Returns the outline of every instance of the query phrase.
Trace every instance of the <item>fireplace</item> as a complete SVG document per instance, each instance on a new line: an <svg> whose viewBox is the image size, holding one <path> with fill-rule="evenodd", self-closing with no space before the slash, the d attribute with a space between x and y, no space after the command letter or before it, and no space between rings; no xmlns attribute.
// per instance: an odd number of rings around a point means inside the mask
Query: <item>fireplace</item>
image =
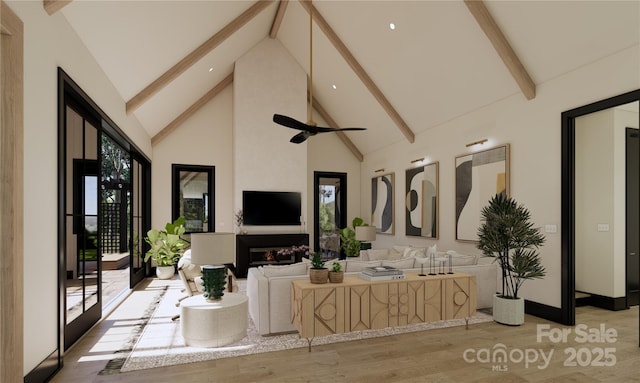
<svg viewBox="0 0 640 383"><path fill-rule="evenodd" d="M264 265L283 265L290 264L301 261L302 256L302 252L295 252L289 251L293 246L308 245L309 241L309 236L305 233L299 234L270 234L236 235L236 277L241 278L246 278L249 267L256 267Z"/></svg>
<svg viewBox="0 0 640 383"><path fill-rule="evenodd" d="M300 261L299 257L296 257L297 253L290 251L291 247L287 246L288 247L254 247L249 249L249 258L248 267L255 267L268 264L291 264Z"/></svg>

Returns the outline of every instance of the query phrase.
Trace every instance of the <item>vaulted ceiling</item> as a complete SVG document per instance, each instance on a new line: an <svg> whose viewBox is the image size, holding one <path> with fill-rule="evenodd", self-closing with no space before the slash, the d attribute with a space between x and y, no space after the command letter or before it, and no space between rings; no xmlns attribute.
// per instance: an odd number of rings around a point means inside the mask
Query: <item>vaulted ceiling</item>
<svg viewBox="0 0 640 383"><path fill-rule="evenodd" d="M314 7L313 52L313 98L338 127L367 127L367 132L345 132L346 141L358 157L402 140L413 142L413 136L459 116L515 94L531 100L541 85L568 72L640 43L640 1L329 1L315 0ZM75 1L43 0L44 7L50 13L61 12L82 40L127 103L128 113L133 113L156 143L179 126L181 121L232 82L234 62L264 38L277 38L309 74L309 4L296 1ZM308 116L291 116L305 122ZM286 129L267 120L276 129Z"/></svg>

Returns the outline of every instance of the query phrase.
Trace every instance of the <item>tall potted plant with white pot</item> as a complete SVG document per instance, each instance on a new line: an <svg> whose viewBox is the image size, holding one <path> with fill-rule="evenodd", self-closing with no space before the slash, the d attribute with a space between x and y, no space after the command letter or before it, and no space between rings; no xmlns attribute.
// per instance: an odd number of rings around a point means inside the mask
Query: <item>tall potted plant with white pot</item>
<svg viewBox="0 0 640 383"><path fill-rule="evenodd" d="M166 223L164 230L151 229L147 233L145 240L151 247L146 253L144 260L146 262L150 259L154 260L156 264L156 275L161 279L168 279L172 278L175 272L175 266L184 252L187 242L180 237L185 233L185 229L184 225L185 221L185 217L180 217L172 223Z"/></svg>
<svg viewBox="0 0 640 383"><path fill-rule="evenodd" d="M538 248L544 244L545 238L538 228L533 227L529 210L511 198L501 193L495 195L481 211L481 217L483 222L478 231L479 242L477 246L485 255L496 258L502 272L502 291L494 296L493 318L496 322L511 325L520 325L524 323L524 299L519 296L520 288L526 280L543 278L546 274L546 270L542 264Z"/></svg>

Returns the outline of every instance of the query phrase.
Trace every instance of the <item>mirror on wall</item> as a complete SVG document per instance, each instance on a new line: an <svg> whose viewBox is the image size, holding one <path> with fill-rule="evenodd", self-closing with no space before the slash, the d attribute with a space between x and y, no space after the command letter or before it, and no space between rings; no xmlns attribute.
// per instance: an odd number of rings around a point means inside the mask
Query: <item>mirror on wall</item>
<svg viewBox="0 0 640 383"><path fill-rule="evenodd" d="M184 217L186 221L185 223L186 233L203 232L215 232L214 215L215 167L211 166L193 165L178 165L174 164L172 167L173 186L172 187L172 220L176 220L179 217Z"/></svg>

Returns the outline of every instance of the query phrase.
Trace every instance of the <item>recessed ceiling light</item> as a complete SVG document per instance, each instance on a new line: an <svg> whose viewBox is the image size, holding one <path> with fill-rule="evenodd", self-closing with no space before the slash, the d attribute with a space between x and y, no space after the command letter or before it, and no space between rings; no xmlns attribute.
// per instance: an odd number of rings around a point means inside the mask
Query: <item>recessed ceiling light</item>
<svg viewBox="0 0 640 383"><path fill-rule="evenodd" d="M209 72L211 72L215 69L212 67L211 67L209 68Z"/></svg>
<svg viewBox="0 0 640 383"><path fill-rule="evenodd" d="M395 30L396 26L395 23L391 23L390 22L389 27L391 30Z"/></svg>
<svg viewBox="0 0 640 383"><path fill-rule="evenodd" d="M332 86L332 87L334 90L338 88L337 87L334 83Z"/></svg>

